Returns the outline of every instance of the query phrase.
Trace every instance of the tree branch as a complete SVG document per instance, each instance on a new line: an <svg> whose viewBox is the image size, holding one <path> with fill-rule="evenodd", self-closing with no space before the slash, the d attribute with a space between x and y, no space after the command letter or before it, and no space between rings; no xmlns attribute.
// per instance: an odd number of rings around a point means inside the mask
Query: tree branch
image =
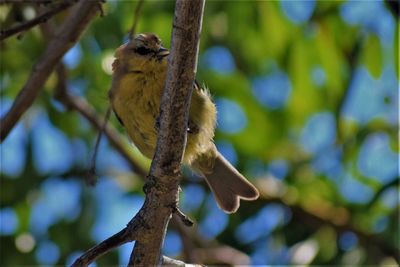
<svg viewBox="0 0 400 267"><path fill-rule="evenodd" d="M83 1L78 5L71 12L60 27L57 33L48 45L46 50L33 69L30 76L24 86L19 93L9 111L2 117L0 122L1 126L0 133L0 142L3 142L9 133L27 109L32 105L50 74L64 54L77 42L81 34L92 18L95 14L98 7L99 1Z"/></svg>
<svg viewBox="0 0 400 267"><path fill-rule="evenodd" d="M161 249L168 223L173 212L177 212L181 219L186 217L178 212L177 205L179 195L180 166L186 141L186 133L189 108L196 70L199 41L204 4L204 0L195 0L191 1L177 0L175 9L174 26L172 34L171 54L169 58L169 64L164 92L161 102L160 128L155 155L152 162L150 173L144 188L147 197L142 207L128 225L126 230L131 232L134 225L137 233L135 246L130 258L129 265L144 266L154 266L162 263L182 265L182 263L161 257ZM99 256L119 244L131 241L133 239L121 240L122 234L117 234L117 242L114 236L84 254L72 266L85 266ZM97 127L102 127L100 122ZM108 242L110 239L116 242Z"/></svg>
<svg viewBox="0 0 400 267"><path fill-rule="evenodd" d="M14 27L0 31L0 41L1 41L18 33L24 31L26 31L35 26L41 23L45 22L52 17L57 14L68 8L80 0L65 0L60 3L51 9L38 16L33 19L20 24Z"/></svg>
<svg viewBox="0 0 400 267"><path fill-rule="evenodd" d="M178 199L180 174L180 166L186 142L186 133L189 108L196 70L199 42L204 4L204 0L177 0L176 3L172 34L171 54L168 60L168 69L165 87L161 102L160 120L161 120L156 149L146 187L146 201L141 209L144 213L144 218L149 224L150 228L144 232L143 238L137 240L129 262L129 266L154 266L160 264L160 254L167 226L174 208L177 204Z"/></svg>

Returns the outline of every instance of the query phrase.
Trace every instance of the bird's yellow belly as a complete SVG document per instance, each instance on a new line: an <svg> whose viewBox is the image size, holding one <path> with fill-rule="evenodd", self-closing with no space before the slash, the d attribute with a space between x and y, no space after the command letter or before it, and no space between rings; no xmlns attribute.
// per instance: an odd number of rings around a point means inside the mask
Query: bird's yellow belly
<svg viewBox="0 0 400 267"><path fill-rule="evenodd" d="M160 104L164 80L160 81L153 81L153 87L149 86L149 80L146 87L142 80L129 77L121 78L121 82L118 86L118 93L114 94L111 98L113 108L116 114L121 120L130 138L143 155L149 158L153 158L157 140L157 136L156 121L159 115ZM192 100L190 112L190 118L198 127L198 132L188 134L187 142L183 160L185 163L190 165L192 161L199 157L211 158L215 157L214 145L212 141L214 131L215 119L215 107L209 98L196 90L192 96Z"/></svg>
<svg viewBox="0 0 400 267"><path fill-rule="evenodd" d="M142 81L128 76L124 79L122 79L118 87L118 92L111 98L113 109L123 124L130 138L144 156L152 158L154 153L157 137L157 132L155 124L159 111L161 92L162 89L157 87L151 88L145 86L141 86Z"/></svg>
<svg viewBox="0 0 400 267"><path fill-rule="evenodd" d="M155 126L156 119L152 112L149 112L138 107L136 109L131 103L124 101L126 103L117 103L123 101L115 101L115 111L122 121L126 129L131 140L144 155L149 158L152 158L155 148L157 136L157 132Z"/></svg>

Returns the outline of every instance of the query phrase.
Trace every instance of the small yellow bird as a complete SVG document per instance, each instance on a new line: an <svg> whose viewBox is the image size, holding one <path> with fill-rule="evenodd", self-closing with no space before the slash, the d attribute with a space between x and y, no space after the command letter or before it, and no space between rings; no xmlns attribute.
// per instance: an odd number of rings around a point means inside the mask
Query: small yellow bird
<svg viewBox="0 0 400 267"><path fill-rule="evenodd" d="M159 114L161 98L166 77L168 50L162 46L161 41L154 33L138 34L134 39L118 48L115 54L115 60L113 64L113 75L112 86L109 92L109 96L114 113L125 128L130 138L143 155L151 159L155 150L157 138L158 125L157 121ZM191 169L203 176L214 194L220 208L228 213L236 212L239 206L239 199L254 200L258 198L259 194L256 188L250 183L218 152L213 142L214 133L216 122L216 108L207 90L200 88L196 82L192 96L189 116L187 144L184 155L183 163L189 165Z"/></svg>

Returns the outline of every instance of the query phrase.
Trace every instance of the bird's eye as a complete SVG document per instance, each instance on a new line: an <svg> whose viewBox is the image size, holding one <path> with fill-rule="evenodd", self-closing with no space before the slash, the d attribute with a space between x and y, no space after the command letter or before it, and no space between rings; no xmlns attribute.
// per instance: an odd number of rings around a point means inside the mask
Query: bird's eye
<svg viewBox="0 0 400 267"><path fill-rule="evenodd" d="M146 55L152 52L153 51L145 47L140 46L142 47L140 47L136 48L136 52L141 55Z"/></svg>

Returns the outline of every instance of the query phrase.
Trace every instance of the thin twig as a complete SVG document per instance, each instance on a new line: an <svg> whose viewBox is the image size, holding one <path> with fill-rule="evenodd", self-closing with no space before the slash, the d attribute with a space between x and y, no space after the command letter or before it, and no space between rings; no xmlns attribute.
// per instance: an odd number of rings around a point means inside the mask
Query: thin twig
<svg viewBox="0 0 400 267"><path fill-rule="evenodd" d="M53 8L47 11L33 19L20 24L14 27L4 30L0 30L0 41L1 41L18 33L29 30L31 28L41 23L45 22L55 15L59 13L68 8L80 0L65 0L57 5Z"/></svg>
<svg viewBox="0 0 400 267"><path fill-rule="evenodd" d="M185 225L189 227L193 226L194 222L185 214L175 205L173 209L174 214L181 220L184 224Z"/></svg>
<svg viewBox="0 0 400 267"><path fill-rule="evenodd" d="M82 1L68 16L58 30L57 34L52 38L48 45L46 50L31 72L30 76L16 98L11 108L1 119L0 123L1 127L0 132L0 142L4 141L5 139L27 109L31 106L38 95L47 79L64 54L78 41L79 37L97 11L97 7L98 1Z"/></svg>
<svg viewBox="0 0 400 267"><path fill-rule="evenodd" d="M80 256L79 258L75 260L71 267L80 267L87 266L96 260L96 259L112 250L113 249L122 245L126 243L131 242L135 240L140 236L140 232L143 231L143 225L138 217L135 217L123 230L101 242L101 243L93 247ZM161 264L169 266L187 266L184 262L169 258L163 255ZM200 265L192 265L195 266L202 266Z"/></svg>
<svg viewBox="0 0 400 267"><path fill-rule="evenodd" d="M139 0L137 4L136 4L132 26L129 32L128 36L129 40L132 40L135 34L136 29L139 19L141 11L144 1L145 0Z"/></svg>
<svg viewBox="0 0 400 267"><path fill-rule="evenodd" d="M55 0L0 0L0 5L7 4L17 4L21 3L36 4L48 4Z"/></svg>
<svg viewBox="0 0 400 267"><path fill-rule="evenodd" d="M115 248L120 246L123 244L134 241L140 233L141 225L139 224L140 220L135 220L134 223L130 224L122 230L116 234L108 238L99 244L93 247L87 251L76 260L70 267L76 267L87 266L94 261L99 257L104 254Z"/></svg>
<svg viewBox="0 0 400 267"><path fill-rule="evenodd" d="M103 124L100 130L99 130L94 149L87 177L87 183L91 185L95 185L97 181L96 168L96 160L100 143L102 136L103 132L104 132L110 117L111 112L111 108L109 107L108 107L104 120Z"/></svg>
<svg viewBox="0 0 400 267"><path fill-rule="evenodd" d="M399 185L399 177L396 177L396 178L389 182L385 184L377 191L373 197L366 206L369 208L371 208L374 204L381 196L386 190L392 187Z"/></svg>

